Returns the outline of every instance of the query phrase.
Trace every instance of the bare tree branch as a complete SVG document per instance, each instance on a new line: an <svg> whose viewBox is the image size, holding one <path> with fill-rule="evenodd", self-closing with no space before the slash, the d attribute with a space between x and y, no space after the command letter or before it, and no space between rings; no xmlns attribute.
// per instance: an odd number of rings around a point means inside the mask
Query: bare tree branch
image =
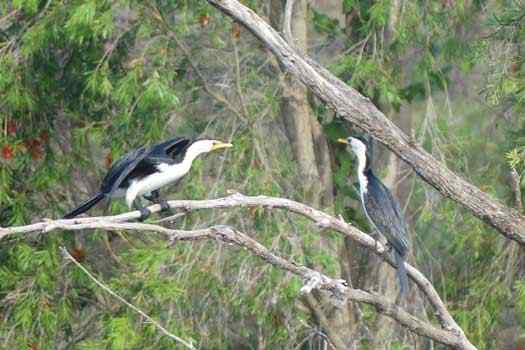
<svg viewBox="0 0 525 350"><path fill-rule="evenodd" d="M344 280L333 279L319 272L304 266L296 264L276 255L259 243L247 235L227 226L221 225L204 229L188 231L167 229L161 226L136 223L108 223L106 229L115 230L125 229L130 230L159 232L167 236L172 244L181 241L210 240L221 241L228 244L233 244L245 249L273 266L289 272L302 278L306 282L301 291L303 293L309 293L314 289L330 291L337 300L342 301L348 299L369 304L375 307L377 311L396 320L401 324L417 334L430 338L440 343L461 349L475 349L471 347L465 347L460 335L451 330L440 329L411 315L402 308L395 304L386 300L384 296L357 289L349 288ZM90 272L73 258L65 249L61 248L64 255L74 263L98 285L102 288L151 322L165 334L178 341L190 349L194 349L191 344L173 335L150 317L133 305L128 302L95 278ZM75 224L74 228L84 229L91 225L95 228L101 228L100 222L88 224Z"/></svg>
<svg viewBox="0 0 525 350"><path fill-rule="evenodd" d="M144 312L134 305L130 303L93 276L87 269L83 266L63 247L59 248L65 257L71 261L79 268L93 281L101 288L137 313L139 314L150 322L163 333L167 336L173 339L188 349L195 350L195 348L192 343L185 340L171 333L160 324Z"/></svg>
<svg viewBox="0 0 525 350"><path fill-rule="evenodd" d="M392 266L397 266L385 247L367 234L361 231L341 218L337 218L299 202L281 198L262 196L247 196L237 193L224 198L205 200L173 200L168 202L169 207L173 209L179 208L187 211L205 209L243 207L264 207L270 209L278 208L288 210L307 218L317 224L320 228L333 230L342 234L375 253ZM137 219L141 216L139 210L114 216L83 218L78 218L66 220L50 220L25 226L5 228L0 228L0 239L19 233L49 232L57 229L78 230L93 228L112 230L136 230L156 232L168 235L179 234L184 240L199 239L204 235L195 230L190 233L186 231L172 230L161 226L142 223L131 223L126 221ZM437 317L443 329L455 333L461 340L461 349L476 349L465 336L462 330L449 313L444 303L430 281L418 270L407 263L404 263L408 274L423 292L434 309ZM153 213L161 211L160 205L156 204L148 208ZM394 312L387 308L384 312ZM367 302L359 299L354 300Z"/></svg>
<svg viewBox="0 0 525 350"><path fill-rule="evenodd" d="M406 135L366 98L350 87L345 84L327 70L309 58L295 51L274 29L251 10L235 0L208 0L208 2L230 17L241 23L256 36L267 45L287 70L302 81L317 96L342 117L370 134L405 161L428 183L444 195L454 200L468 208L478 217L497 229L503 236L525 245L525 217L513 208L507 207L451 171L446 166L435 159Z"/></svg>
<svg viewBox="0 0 525 350"><path fill-rule="evenodd" d="M175 234L171 237L171 241L185 240L189 239L194 240L199 238L218 239L226 243L232 243L244 248L274 266L292 273L303 278L307 282L300 291L307 294L313 289L322 289L332 292L335 297L339 298L343 296L352 300L369 304L373 306L381 313L390 317L417 334L431 338L441 343L461 349L476 349L472 346L465 346L462 337L453 330L445 330L439 329L430 324L416 318L394 303L387 301L383 296L357 289L349 288L343 280L334 279L314 270L287 260L275 255L262 245L245 234L226 226L217 226L197 231L189 231L183 234Z"/></svg>

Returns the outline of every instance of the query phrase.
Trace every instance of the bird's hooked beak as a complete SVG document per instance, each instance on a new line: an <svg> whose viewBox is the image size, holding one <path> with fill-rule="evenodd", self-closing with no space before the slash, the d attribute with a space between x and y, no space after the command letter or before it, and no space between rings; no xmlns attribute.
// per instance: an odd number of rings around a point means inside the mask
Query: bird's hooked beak
<svg viewBox="0 0 525 350"><path fill-rule="evenodd" d="M219 142L214 144L213 145L211 151L212 149L212 151L225 148L230 148L234 146L230 143L227 143Z"/></svg>
<svg viewBox="0 0 525 350"><path fill-rule="evenodd" d="M348 140L343 138L339 138L337 141L338 143L347 144L348 144Z"/></svg>

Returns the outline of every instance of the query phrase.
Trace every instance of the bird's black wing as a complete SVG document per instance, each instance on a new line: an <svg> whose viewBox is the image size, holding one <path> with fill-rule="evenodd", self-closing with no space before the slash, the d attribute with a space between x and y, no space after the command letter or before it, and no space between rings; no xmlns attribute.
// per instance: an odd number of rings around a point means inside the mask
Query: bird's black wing
<svg viewBox="0 0 525 350"><path fill-rule="evenodd" d="M148 160L152 162L165 162L169 164L179 163L183 160L186 150L190 143L190 140L185 138L176 137L153 146L152 147L152 152L148 156Z"/></svg>
<svg viewBox="0 0 525 350"><path fill-rule="evenodd" d="M103 181L101 191L108 194L114 192L120 187L128 187L131 179L139 179L158 171L157 165L161 163L173 164L177 162L175 158L180 154L184 153L190 141L183 138L174 138L149 147L143 146L129 152L118 160L111 168Z"/></svg>
<svg viewBox="0 0 525 350"><path fill-rule="evenodd" d="M364 206L368 216L379 232L385 236L389 242L398 253L404 256L409 247L406 225L402 213L396 200L392 195L389 189L369 170L367 174L368 183L367 190L363 195Z"/></svg>
<svg viewBox="0 0 525 350"><path fill-rule="evenodd" d="M187 147L190 143L190 140L182 138L174 138L152 146L150 150L144 158L138 163L133 171L129 175L130 178L141 178L157 171L158 171L157 166L162 163L171 165L182 161Z"/></svg>
<svg viewBox="0 0 525 350"><path fill-rule="evenodd" d="M115 162L109 170L102 182L101 189L101 193L109 194L117 190L123 183L130 174L145 157L151 152L151 148L143 146L130 151Z"/></svg>
<svg viewBox="0 0 525 350"><path fill-rule="evenodd" d="M176 137L171 139L158 144L158 145L154 146L154 150L151 155L155 156L168 157L174 160L176 163L181 162L187 149L190 144L190 140L180 137Z"/></svg>

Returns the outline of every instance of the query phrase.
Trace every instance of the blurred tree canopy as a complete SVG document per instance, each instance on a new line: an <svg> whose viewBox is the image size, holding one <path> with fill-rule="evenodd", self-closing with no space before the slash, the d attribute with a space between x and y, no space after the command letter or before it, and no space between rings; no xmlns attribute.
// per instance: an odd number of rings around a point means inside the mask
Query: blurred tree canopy
<svg viewBox="0 0 525 350"><path fill-rule="evenodd" d="M321 129L314 140L325 139L330 179L324 201L316 201L309 191L319 179L306 178L294 156L299 134L290 134L285 115L287 78L269 51L253 35L203 1L131 0L8 0L0 2L0 226L22 225L44 218L57 218L98 189L99 182L113 161L134 147L177 135L200 136L233 141L233 151L199 159L182 183L169 191L169 198L199 199L220 197L232 191L279 196L318 205L368 231L358 200L353 158L333 142L356 128L343 122L312 95L306 94L307 109ZM160 336L154 327L102 291L78 269L64 263L57 248L62 245L110 287L181 337L194 339L200 349L321 349L327 332L319 313L330 319L336 313L318 297L317 304L298 295L302 281L252 258L249 254L204 242L182 243L170 248L161 237L122 232L110 233L103 230L54 234L0 241L0 349L173 349L173 341ZM305 36L307 53L366 96L433 155L486 192L521 210L522 190L525 185L525 60L525 3L517 0L452 0L430 1L380 0L302 1L304 9ZM377 145L374 166L401 200L412 231L413 263L430 278L467 335L479 349L515 348L525 336L525 262L522 248L503 239L461 207L437 193ZM269 248L300 263L318 267L331 276L352 276L354 286L375 288L383 275L379 270L371 282L367 279L374 258L328 232L323 234L306 220L277 211L240 209L228 211L192 212L172 225L190 229L222 223L239 226ZM336 330L358 349L423 349L431 346L395 325L386 326L372 309L364 306L359 325ZM242 1L281 30L284 1ZM101 214L126 211L125 204L117 201L93 210ZM385 327L393 331L378 342L374 337ZM419 306L416 292L409 299ZM351 325L352 316L341 317Z"/></svg>

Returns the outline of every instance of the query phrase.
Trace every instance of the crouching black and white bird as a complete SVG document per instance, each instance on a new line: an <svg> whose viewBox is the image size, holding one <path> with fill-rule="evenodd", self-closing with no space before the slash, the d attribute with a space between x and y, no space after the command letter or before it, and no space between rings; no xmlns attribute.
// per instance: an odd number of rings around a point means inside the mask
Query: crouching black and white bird
<svg viewBox="0 0 525 350"><path fill-rule="evenodd" d="M134 207L141 211L141 219L145 219L150 213L148 209L142 207L140 203L141 196L150 201L160 203L163 210L168 209L166 201L160 199L160 188L176 182L189 172L193 162L199 155L216 150L232 147L232 144L215 140L203 139L192 141L185 138L174 138L152 146L143 146L129 152L114 163L102 181L100 191L64 216L66 220L85 212L102 200L107 198L124 197L129 208Z"/></svg>
<svg viewBox="0 0 525 350"><path fill-rule="evenodd" d="M405 294L408 289L408 281L406 269L404 264L409 247L408 237L406 224L398 203L388 188L374 174L370 166L371 161L369 152L369 144L363 139L356 137L349 137L346 139L338 139L338 143L348 144L357 157L358 161L358 178L360 190L360 198L367 218L375 230L384 235L390 245L393 249L394 256L397 264L397 275L400 285L400 294Z"/></svg>

